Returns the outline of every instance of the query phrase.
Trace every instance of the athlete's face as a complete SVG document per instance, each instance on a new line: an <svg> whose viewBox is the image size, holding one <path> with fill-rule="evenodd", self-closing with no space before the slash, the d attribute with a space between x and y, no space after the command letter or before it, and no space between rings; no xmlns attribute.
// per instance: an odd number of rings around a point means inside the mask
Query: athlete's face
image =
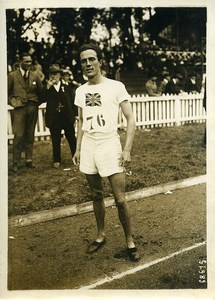
<svg viewBox="0 0 215 300"><path fill-rule="evenodd" d="M101 68L101 63L98 59L96 51L95 51L92 49L87 49L89 50L82 51L80 54L80 58L82 69L84 73L88 78L92 78L101 73L100 66Z"/></svg>

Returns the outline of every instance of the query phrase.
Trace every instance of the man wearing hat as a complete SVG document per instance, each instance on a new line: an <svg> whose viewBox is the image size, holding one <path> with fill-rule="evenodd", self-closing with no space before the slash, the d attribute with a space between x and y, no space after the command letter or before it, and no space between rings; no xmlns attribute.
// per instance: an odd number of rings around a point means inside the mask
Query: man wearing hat
<svg viewBox="0 0 215 300"><path fill-rule="evenodd" d="M74 80L74 77L72 72L68 67L62 71L62 82L67 85L71 86L71 87L76 89L77 87L81 85L81 84Z"/></svg>
<svg viewBox="0 0 215 300"><path fill-rule="evenodd" d="M8 78L8 104L14 107L13 114L13 131L14 135L13 144L13 171L17 173L18 169L22 151L24 148L26 159L26 167L30 168L34 168L35 166L32 161L33 157L33 151L34 135L38 114L38 106L41 100L40 98L42 93L43 87L42 83L38 75L30 69L32 64L32 59L29 53L23 53L20 57L20 62L18 68L14 71L9 73Z"/></svg>
<svg viewBox="0 0 215 300"><path fill-rule="evenodd" d="M145 85L145 89L148 95L151 96L159 96L162 94L158 91L157 80L157 76L156 76L153 74L152 73L149 77L149 78Z"/></svg>
<svg viewBox="0 0 215 300"><path fill-rule="evenodd" d="M180 73L176 73L171 80L167 83L165 91L168 94L175 94L177 95L183 93L183 92L181 84L183 78L181 74Z"/></svg>
<svg viewBox="0 0 215 300"><path fill-rule="evenodd" d="M62 82L61 78L63 70L59 66L58 64L52 64L49 69L49 78L46 86L44 92L44 98L47 103L46 109L46 113L45 117L46 125L50 130L52 140L53 158L53 168L59 168L61 164L61 131L64 130L65 136L69 144L72 156L75 152L76 146L76 141L74 125L76 113L76 109L74 105L74 92L67 84Z"/></svg>
<svg viewBox="0 0 215 300"><path fill-rule="evenodd" d="M184 88L185 92L190 93L199 93L201 90L201 83L195 72L191 72L190 76L187 79L185 83L185 87Z"/></svg>

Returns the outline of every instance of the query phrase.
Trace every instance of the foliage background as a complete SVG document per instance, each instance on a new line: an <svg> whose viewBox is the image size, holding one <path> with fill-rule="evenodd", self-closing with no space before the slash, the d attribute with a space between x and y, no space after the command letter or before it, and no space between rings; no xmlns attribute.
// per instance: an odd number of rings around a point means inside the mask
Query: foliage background
<svg viewBox="0 0 215 300"><path fill-rule="evenodd" d="M76 74L79 70L78 61L78 50L81 44L92 40L98 43L103 50L106 61L115 63L118 58L123 57L124 68L128 71L138 68L138 62L145 61L145 56L148 50L172 49L176 51L183 49L187 51L204 50L206 35L206 9L193 7L167 7L163 8L141 7L132 7L74 8L36 8L10 9L6 10L7 28L7 47L8 63L11 64L18 61L20 52L29 51L33 56L34 60L40 63L43 67L45 71L50 63L55 62L65 66L69 65ZM171 25L171 36L167 34L164 40L158 35L163 30L167 30ZM157 17L154 21L153 17Z"/></svg>

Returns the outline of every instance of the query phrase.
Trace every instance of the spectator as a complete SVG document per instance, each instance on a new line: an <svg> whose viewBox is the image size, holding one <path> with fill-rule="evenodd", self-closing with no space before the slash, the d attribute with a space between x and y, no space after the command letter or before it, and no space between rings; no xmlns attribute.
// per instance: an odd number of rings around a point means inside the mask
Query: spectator
<svg viewBox="0 0 215 300"><path fill-rule="evenodd" d="M45 78L45 76L43 72L42 65L40 64L36 61L33 67L33 71L37 73L39 76L41 81L43 82Z"/></svg>
<svg viewBox="0 0 215 300"><path fill-rule="evenodd" d="M81 84L74 80L74 77L72 71L70 69L66 68L67 69L62 70L61 79L62 79L62 83L63 83L70 86L71 88L72 86L75 90L78 86L82 85Z"/></svg>
<svg viewBox="0 0 215 300"><path fill-rule="evenodd" d="M74 78L74 77L73 73L69 67L66 67L62 72L62 82L68 85L70 85L74 87L75 88L76 88L82 84L80 83L78 83Z"/></svg>
<svg viewBox="0 0 215 300"><path fill-rule="evenodd" d="M70 150L72 155L74 155L76 147L76 141L74 125L76 112L76 109L74 105L74 90L65 83L62 82L61 77L62 71L58 64L52 64L49 69L49 78L46 86L44 90L44 98L47 103L46 109L46 113L45 117L46 125L50 130L52 140L53 162L53 167L58 169L61 165L61 131L64 130L66 138L69 144Z"/></svg>
<svg viewBox="0 0 215 300"><path fill-rule="evenodd" d="M71 81L71 78L72 74L71 70L68 69L64 69L63 71L62 69L61 78L62 83L66 85L70 85Z"/></svg>
<svg viewBox="0 0 215 300"><path fill-rule="evenodd" d="M158 91L157 81L157 77L155 75L151 75L148 81L146 82L145 87L146 91L149 96L160 96L161 94L162 93Z"/></svg>
<svg viewBox="0 0 215 300"><path fill-rule="evenodd" d="M166 92L166 87L167 83L171 80L171 76L170 76L169 72L165 71L162 73L162 79L158 87L158 91L162 94L165 94Z"/></svg>
<svg viewBox="0 0 215 300"><path fill-rule="evenodd" d="M40 99L43 87L41 80L37 74L30 70L32 63L32 59L29 53L23 53L20 57L20 61L19 68L13 71L8 74L8 103L14 107L13 122L13 131L14 135L13 146L13 171L17 172L19 167L19 163L21 158L21 153L24 147L26 159L26 167L33 168L35 167L32 160L33 158L33 153L34 133L38 115L38 106L41 100Z"/></svg>
<svg viewBox="0 0 215 300"><path fill-rule="evenodd" d="M193 71L190 75L189 79L188 77L185 83L184 91L188 93L199 93L201 90L201 84L196 75Z"/></svg>
<svg viewBox="0 0 215 300"><path fill-rule="evenodd" d="M123 60L119 55L117 59L116 58L115 66L116 70L115 68L115 80L116 80L120 81L121 79L121 72L124 61Z"/></svg>
<svg viewBox="0 0 215 300"><path fill-rule="evenodd" d="M168 94L181 94L183 91L181 87L180 80L182 80L182 76L181 75L177 73L171 80L167 83L165 91Z"/></svg>
<svg viewBox="0 0 215 300"><path fill-rule="evenodd" d="M81 84L74 80L74 77L72 71L71 71L68 66L67 68L62 70L61 79L62 83L65 85L67 85L72 95L74 95L77 88L77 87L81 85ZM78 119L78 110L76 105L73 105L74 112L76 117L75 118L77 121ZM73 101L74 103L74 100Z"/></svg>

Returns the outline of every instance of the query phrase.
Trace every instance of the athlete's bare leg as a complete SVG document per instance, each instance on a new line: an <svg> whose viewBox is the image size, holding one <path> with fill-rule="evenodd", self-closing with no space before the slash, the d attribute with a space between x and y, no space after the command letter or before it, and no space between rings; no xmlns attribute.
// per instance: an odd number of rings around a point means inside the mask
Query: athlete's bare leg
<svg viewBox="0 0 215 300"><path fill-rule="evenodd" d="M116 204L118 208L118 212L119 218L124 230L127 246L128 248L132 248L135 247L132 236L131 230L130 213L129 209L128 204L125 198L125 173L123 172L121 173L117 173L108 177L112 188Z"/></svg>
<svg viewBox="0 0 215 300"><path fill-rule="evenodd" d="M96 240L98 242L102 242L100 241L104 240L105 234L105 208L103 196L103 191L102 180L99 174L94 174L96 175L86 175L87 180L91 189L93 200L93 204L94 212L96 220L98 232Z"/></svg>

